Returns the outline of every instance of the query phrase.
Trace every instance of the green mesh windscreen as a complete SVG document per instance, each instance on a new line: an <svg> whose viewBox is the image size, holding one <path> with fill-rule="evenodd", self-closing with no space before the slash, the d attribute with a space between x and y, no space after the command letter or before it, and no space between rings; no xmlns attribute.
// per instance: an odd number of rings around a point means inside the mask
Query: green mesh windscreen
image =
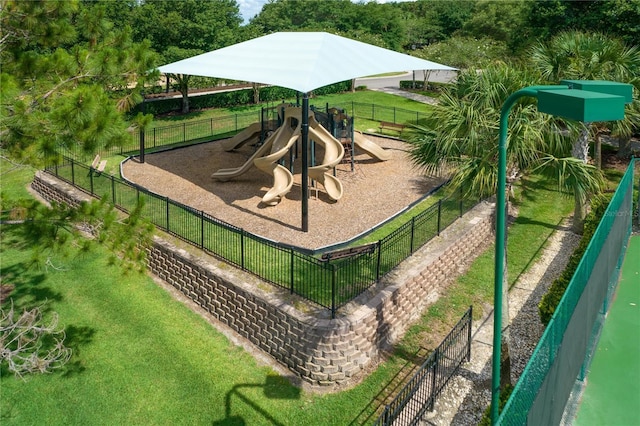
<svg viewBox="0 0 640 426"><path fill-rule="evenodd" d="M500 416L498 423L506 425L551 425L560 423L565 406L575 382L582 370L585 357L593 343L593 334L599 332L599 327L593 327L608 304L609 291L617 282L619 271L631 230L634 160L632 160L624 176L586 250L566 291Z"/></svg>

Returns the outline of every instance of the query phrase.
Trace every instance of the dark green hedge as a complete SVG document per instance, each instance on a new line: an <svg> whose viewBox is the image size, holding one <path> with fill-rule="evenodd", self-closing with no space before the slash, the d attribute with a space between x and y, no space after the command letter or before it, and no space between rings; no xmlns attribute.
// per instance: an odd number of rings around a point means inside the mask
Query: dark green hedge
<svg viewBox="0 0 640 426"><path fill-rule="evenodd" d="M572 278L583 255L595 231L611 200L613 194L605 194L592 201L591 211L587 216L585 220L583 235L577 247L571 256L565 269L561 275L552 284L539 303L539 313L541 321L546 327L557 307L569 283Z"/></svg>
<svg viewBox="0 0 640 426"><path fill-rule="evenodd" d="M424 85L422 80L416 80L415 82L412 80L400 80L400 88L406 90L413 89L415 84L415 89L422 90L424 89ZM448 83L431 82L427 82L427 90L439 91L446 87Z"/></svg>
<svg viewBox="0 0 640 426"><path fill-rule="evenodd" d="M241 105L246 105L253 102L253 91L250 89L245 89L226 92L221 92L197 96L191 96L189 99L190 109L194 110L210 108L224 108ZM182 98L173 98L169 99L152 100L145 102L145 112L156 115L163 114L174 111L180 111L182 104ZM285 99L291 99L296 97L296 91L286 88L270 86L260 88L260 101L267 102L279 101ZM312 93L315 95L323 95L348 91L351 83L350 81L345 81L319 88ZM141 110L141 103L135 109L134 114Z"/></svg>

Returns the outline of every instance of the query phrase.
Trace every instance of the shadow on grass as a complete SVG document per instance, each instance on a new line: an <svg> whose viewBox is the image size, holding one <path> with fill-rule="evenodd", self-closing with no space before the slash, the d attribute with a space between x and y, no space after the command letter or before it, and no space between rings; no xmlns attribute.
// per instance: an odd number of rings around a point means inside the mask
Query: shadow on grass
<svg viewBox="0 0 640 426"><path fill-rule="evenodd" d="M49 287L42 285L46 280L46 274L29 267L28 263L20 262L8 266L2 265L2 280L3 284L13 286L13 289L6 296L6 300L3 304L13 303L14 309L18 312L24 309L30 309L36 306L40 306L43 313L50 312L50 301L58 302L63 299L62 294L53 290Z"/></svg>
<svg viewBox="0 0 640 426"><path fill-rule="evenodd" d="M526 264L510 286L510 289L517 282L524 273L526 273L533 264L538 258L539 254L541 254L545 248L550 239L553 235L553 231L547 235L544 241L537 249L528 260ZM555 231L562 228L562 219L557 224L553 224L541 222L522 217L518 217L515 222L519 224L541 226Z"/></svg>
<svg viewBox="0 0 640 426"><path fill-rule="evenodd" d="M66 347L70 348L72 351L72 356L70 361L65 365L64 370L63 377L71 377L82 372L86 369L81 359L82 347L92 342L96 330L90 327L69 325L65 330L66 337L64 342Z"/></svg>
<svg viewBox="0 0 640 426"><path fill-rule="evenodd" d="M184 113L177 111L173 111L169 113L161 114L157 115L157 127L160 127L172 125L173 122L178 122L178 124L182 124L183 121L195 119L199 118L205 114L205 110L190 110L190 113Z"/></svg>
<svg viewBox="0 0 640 426"><path fill-rule="evenodd" d="M257 388L262 388L265 396L270 399L275 399L296 400L301 398L301 391L299 387L293 386L288 379L277 375L266 375L265 383L252 383L236 384L227 393L225 399L225 419L212 422L212 426L233 425L245 425L247 423L243 417L238 415L232 415L232 401L238 400L249 406L253 410L262 416L267 424L279 426L284 426L285 424L277 419L265 409L255 402L241 391L244 389Z"/></svg>
<svg viewBox="0 0 640 426"><path fill-rule="evenodd" d="M370 424L377 419L386 405L390 403L411 378L430 354L430 351L421 346L415 353L411 353L400 347L396 347L393 352L393 356L405 361L396 372L370 401L349 424L350 426Z"/></svg>

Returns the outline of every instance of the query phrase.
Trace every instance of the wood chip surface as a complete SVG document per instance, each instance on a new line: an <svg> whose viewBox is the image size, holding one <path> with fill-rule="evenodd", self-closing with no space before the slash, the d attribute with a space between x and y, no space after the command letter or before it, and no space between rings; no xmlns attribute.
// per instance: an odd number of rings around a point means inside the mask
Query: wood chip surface
<svg viewBox="0 0 640 426"><path fill-rule="evenodd" d="M268 239L310 249L316 249L351 239L406 208L440 183L441 179L429 178L413 166L408 156L409 144L398 140L367 135L369 139L391 153L391 160L381 161L356 150L354 172L349 163L336 166L336 175L342 182L344 189L342 198L336 202L331 201L320 184L309 188L308 217L309 231L302 233L301 188L301 158L294 160L294 186L277 206L267 206L261 203L261 197L273 186L273 178L253 166L245 173L224 183L211 178L212 173L222 168L238 167L248 160L256 148L248 145L226 153L218 141L146 155L143 165L136 160L127 161L122 167L124 178L156 193L203 211L221 220ZM322 149L318 145L315 155L319 162L322 158ZM286 155L287 168L290 161Z"/></svg>

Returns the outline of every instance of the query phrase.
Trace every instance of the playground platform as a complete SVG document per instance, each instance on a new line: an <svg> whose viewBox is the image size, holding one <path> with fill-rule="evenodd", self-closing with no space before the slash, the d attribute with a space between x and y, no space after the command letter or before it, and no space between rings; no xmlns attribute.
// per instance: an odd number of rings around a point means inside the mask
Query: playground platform
<svg viewBox="0 0 640 426"><path fill-rule="evenodd" d="M640 425L640 235L633 235L630 239L620 275L618 287L606 319L587 375L586 382L573 424L575 426L596 426L604 425L627 426Z"/></svg>

